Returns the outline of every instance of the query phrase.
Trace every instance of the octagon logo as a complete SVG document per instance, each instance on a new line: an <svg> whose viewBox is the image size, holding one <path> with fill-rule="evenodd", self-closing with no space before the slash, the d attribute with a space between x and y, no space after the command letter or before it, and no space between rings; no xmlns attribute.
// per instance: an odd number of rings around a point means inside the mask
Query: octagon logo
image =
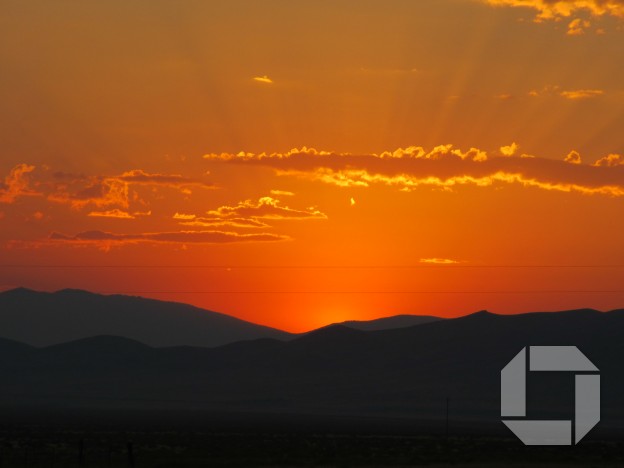
<svg viewBox="0 0 624 468"><path fill-rule="evenodd" d="M526 411L527 347L523 348L501 371L501 412L502 422L526 445L572 445L572 434L574 429L574 444L578 443L600 420L600 380L599 369L575 346L529 346L529 372L578 372L575 376L575 407L574 426L572 420L526 420Z"/></svg>

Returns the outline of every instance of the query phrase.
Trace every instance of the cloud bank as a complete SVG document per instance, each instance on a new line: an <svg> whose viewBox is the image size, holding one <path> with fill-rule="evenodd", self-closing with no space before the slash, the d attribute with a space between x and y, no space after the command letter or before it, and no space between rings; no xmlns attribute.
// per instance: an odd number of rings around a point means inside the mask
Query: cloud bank
<svg viewBox="0 0 624 468"><path fill-rule="evenodd" d="M47 240L47 244L95 245L100 247L107 248L118 245L142 243L193 244L223 244L247 242L271 242L288 240L289 236L268 233L244 234L222 231L186 231L158 232L131 234L106 232L107 231L92 230L70 235L52 231Z"/></svg>
<svg viewBox="0 0 624 468"><path fill-rule="evenodd" d="M298 177L344 187L367 187L375 185L393 186L406 192L424 186L451 189L458 186L471 185L485 187L500 183L515 184L547 190L618 196L624 196L624 166L604 163L593 165L580 164L580 157L568 157L568 161L542 158L507 157L489 157L485 151L474 148L464 152L449 145L441 145L428 152L421 147L411 147L383 153L359 155L324 152L309 149L291 151L286 153L262 154L243 153L235 154L212 154L203 156L207 160L244 165L259 165L273 168L278 175ZM615 156L610 156L612 161L616 161Z"/></svg>

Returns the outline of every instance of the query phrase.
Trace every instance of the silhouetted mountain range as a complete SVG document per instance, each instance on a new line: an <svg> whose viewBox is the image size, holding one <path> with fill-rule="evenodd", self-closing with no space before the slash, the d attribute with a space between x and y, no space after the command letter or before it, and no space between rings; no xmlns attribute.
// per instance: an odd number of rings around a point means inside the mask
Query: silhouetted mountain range
<svg viewBox="0 0 624 468"><path fill-rule="evenodd" d="M186 304L121 295L102 295L80 290L67 289L51 293L34 291L23 287L0 293L0 336L36 346L46 346L101 335L111 335L133 339L154 347L179 346L194 346L213 347L239 341L266 338L289 340L298 335L280 330L247 322L227 315L199 308ZM401 315L368 321L352 321L342 324L351 328L366 330L376 330L405 327L441 319L435 317L411 315Z"/></svg>
<svg viewBox="0 0 624 468"><path fill-rule="evenodd" d="M0 293L0 336L36 346L46 346L98 335L113 335L133 339L152 346L158 347L182 345L212 347L237 341L264 338L286 339L293 338L291 334L280 330L247 322L230 316L180 303L160 301L138 297L119 295L101 295L79 290L67 289L52 293L39 292L23 288L19 288Z"/></svg>
<svg viewBox="0 0 624 468"><path fill-rule="evenodd" d="M499 425L500 371L523 347L533 345L577 345L601 371L603 425L624 428L624 406L620 403L624 389L624 310L605 312L585 309L553 313L535 313L505 316L482 312L455 319L442 320L405 328L366 332L336 324L286 341L264 339L234 343L215 348L173 347L156 349L125 338L101 336L43 348L36 348L0 339L0 371L5 378L0 380L0 405L20 406L171 409L212 409L237 411L371 415L432 420L443 420L446 397L451 398L452 418ZM547 373L532 373L529 382L529 417L570 419L574 406L574 375L570 373Z"/></svg>

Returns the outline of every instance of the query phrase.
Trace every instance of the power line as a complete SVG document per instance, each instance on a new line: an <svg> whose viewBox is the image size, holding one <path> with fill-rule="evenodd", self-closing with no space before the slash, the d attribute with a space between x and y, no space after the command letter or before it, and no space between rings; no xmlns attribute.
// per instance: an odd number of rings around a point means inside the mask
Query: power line
<svg viewBox="0 0 624 468"><path fill-rule="evenodd" d="M100 294L195 294L247 294L251 295L256 294L315 294L356 295L394 294L399 295L422 294L446 294L450 295L475 294L501 294L510 295L517 294L521 295L534 294L624 294L624 290L517 290L463 291L437 291L433 290L397 291L321 291L317 290L307 291L246 291L241 291L99 291Z"/></svg>
<svg viewBox="0 0 624 468"><path fill-rule="evenodd" d="M510 264L490 265L473 265L439 264L395 265L120 265L84 265L42 264L0 264L0 268L19 269L142 269L266 269L335 269L339 270L354 269L422 269L495 269L499 268L514 269L617 269L623 269L624 265L591 265L587 264L573 265L556 265L552 264L536 265L514 265Z"/></svg>

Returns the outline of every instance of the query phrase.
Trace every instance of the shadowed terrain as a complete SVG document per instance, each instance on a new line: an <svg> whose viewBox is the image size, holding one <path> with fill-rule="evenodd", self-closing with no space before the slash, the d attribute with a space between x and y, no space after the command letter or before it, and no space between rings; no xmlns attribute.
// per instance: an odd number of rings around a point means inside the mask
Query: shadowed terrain
<svg viewBox="0 0 624 468"><path fill-rule="evenodd" d="M591 309L553 313L535 313L504 317L482 311L459 319L439 321L405 328L366 332L339 325L329 326L287 341L264 339L238 342L215 348L181 347L154 348L129 339L112 336L98 336L42 348L31 347L8 340L0 340L2 380L0 386L1 405L13 407L208 410L294 414L324 414L400 418L435 421L444 419L446 398L450 398L453 418L480 427L499 427L499 371L522 347L530 345L576 345L599 367L602 377L602 428L616 430L624 428L624 412L620 400L624 387L621 365L624 360L624 345L620 339L624 330L624 311L600 312ZM565 419L570 417L574 408L573 373L531 373L528 390L529 416Z"/></svg>
<svg viewBox="0 0 624 468"><path fill-rule="evenodd" d="M395 317L363 325L388 329L365 331L353 328L350 323L333 325L297 336L264 337L212 347L184 346L155 347L126 337L104 334L38 347L1 337L0 343L0 463L4 466L147 466L151 467L202 466L506 466L513 459L521 466L619 466L623 462L620 440L624 435L623 378L621 370L624 359L624 309L606 312L584 309L571 311L500 316L483 311L457 319L437 320ZM532 345L577 345L600 370L602 383L602 420L577 447L525 447L500 423L500 369L524 347ZM574 407L574 374L565 372L530 373L527 391L529 417L539 419L571 419ZM120 315L124 303L151 306L140 313L183 305L116 296L99 296L77 291L63 291L43 298L62 304L86 298L82 313L90 315L89 303L104 314L103 301ZM24 325L40 315L29 312L41 293L19 290L1 294L2 303L16 306ZM46 336L73 332L71 318L61 324L69 330L49 329Z"/></svg>

